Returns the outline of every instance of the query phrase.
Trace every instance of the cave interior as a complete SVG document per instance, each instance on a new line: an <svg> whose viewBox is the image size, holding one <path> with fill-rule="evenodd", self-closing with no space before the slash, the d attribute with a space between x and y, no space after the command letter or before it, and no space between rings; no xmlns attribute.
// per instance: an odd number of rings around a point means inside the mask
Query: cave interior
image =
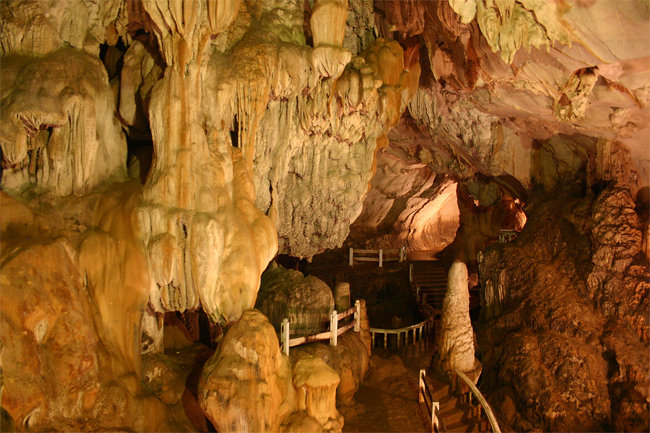
<svg viewBox="0 0 650 433"><path fill-rule="evenodd" d="M363 424L365 391L418 380L399 348L400 339L383 335L385 350L375 344L375 331L432 323L421 353L428 373L460 391L466 388L454 372L459 370L478 385L503 431L648 431L650 414L649 286L650 130L650 4L645 0L7 0L0 2L0 260L0 431L181 431L257 432L426 431L427 423L406 414L419 401L415 387L411 405L386 411L375 426ZM423 297L412 281L413 267L438 270L445 297ZM337 341L332 335L332 311L349 312ZM373 261L352 262L355 249L357 260L372 249ZM310 342L310 336L330 331L322 342ZM290 335L309 344L286 344Z"/></svg>

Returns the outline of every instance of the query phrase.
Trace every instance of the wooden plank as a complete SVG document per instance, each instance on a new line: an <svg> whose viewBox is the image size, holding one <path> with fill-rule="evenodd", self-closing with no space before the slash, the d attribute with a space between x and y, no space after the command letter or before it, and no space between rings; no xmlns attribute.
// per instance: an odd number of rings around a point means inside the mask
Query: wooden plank
<svg viewBox="0 0 650 433"><path fill-rule="evenodd" d="M355 255L354 260L355 261L362 261L373 262L377 262L379 261L378 257L356 257Z"/></svg>
<svg viewBox="0 0 650 433"><path fill-rule="evenodd" d="M338 314L338 319L339 321L349 316L355 312L357 308L353 307L343 312Z"/></svg>
<svg viewBox="0 0 650 433"><path fill-rule="evenodd" d="M345 332L353 327L355 323L353 322L350 323L340 328L338 328L337 333L339 335L343 334Z"/></svg>
<svg viewBox="0 0 650 433"><path fill-rule="evenodd" d="M299 345L304 344L311 342L325 340L330 338L331 332L327 331L327 332L320 333L315 335L298 337L289 340L289 346L292 347Z"/></svg>

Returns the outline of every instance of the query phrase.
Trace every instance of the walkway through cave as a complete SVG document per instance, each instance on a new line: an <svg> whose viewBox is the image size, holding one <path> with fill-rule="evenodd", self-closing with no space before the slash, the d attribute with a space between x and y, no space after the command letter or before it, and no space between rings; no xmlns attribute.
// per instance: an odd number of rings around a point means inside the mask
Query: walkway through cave
<svg viewBox="0 0 650 433"><path fill-rule="evenodd" d="M478 430L478 425L468 417L469 407L462 404L459 398L451 393L443 382L436 379L430 368L436 350L437 336L435 330L418 342L397 348L394 340L390 338L388 348L373 348L369 371L354 397L353 403L338 408L346 420L342 432L420 432L431 431L429 414L423 404L418 403L419 369L427 370L428 379L437 391L436 397L440 401L443 420L448 420L448 431L472 432ZM431 273L436 273L436 284L442 285L442 297L446 286L446 270L435 251L412 251L407 254L407 261L403 263L386 263L382 269L375 263L356 263L350 267L345 256L345 248L316 256L311 264L306 264L301 268L307 274L317 276L333 286L336 282L345 281L350 283L352 299L366 298L371 327L393 328L392 320L398 316L401 320L401 326L409 326L422 320L409 280L409 264L413 264L415 278L426 284ZM437 299L436 309L441 309L442 299Z"/></svg>

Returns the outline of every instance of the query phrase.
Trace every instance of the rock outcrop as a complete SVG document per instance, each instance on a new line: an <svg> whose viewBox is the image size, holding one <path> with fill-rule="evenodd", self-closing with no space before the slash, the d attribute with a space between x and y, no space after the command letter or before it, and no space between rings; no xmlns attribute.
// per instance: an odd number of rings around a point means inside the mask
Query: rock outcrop
<svg viewBox="0 0 650 433"><path fill-rule="evenodd" d="M336 409L336 390L340 380L338 374L317 356L297 356L292 366L287 356L280 352L278 339L273 328L264 315L253 309L246 311L239 320L232 325L226 333L217 352L205 365L199 385L199 402L210 420L219 431L230 432L250 431L267 432L317 431L340 432L344 421Z"/></svg>
<svg viewBox="0 0 650 433"><path fill-rule="evenodd" d="M292 335L313 335L327 330L331 312L334 308L334 298L330 289L323 281L313 276L306 277L298 271L284 269L273 262L262 276L261 286L255 307L265 314L278 332L283 319L288 318Z"/></svg>
<svg viewBox="0 0 650 433"><path fill-rule="evenodd" d="M543 200L538 197L527 207L528 223L515 242L488 247L482 254L479 267L482 290L482 316L478 333L484 370L483 375L490 399L508 429L523 430L535 427L547 430L596 430L607 428L618 430L644 430L648 424L648 348L647 325L648 301L647 260L639 253L640 236L635 213L629 211L629 190L609 186L596 197ZM623 255L610 242L614 237L630 246Z"/></svg>

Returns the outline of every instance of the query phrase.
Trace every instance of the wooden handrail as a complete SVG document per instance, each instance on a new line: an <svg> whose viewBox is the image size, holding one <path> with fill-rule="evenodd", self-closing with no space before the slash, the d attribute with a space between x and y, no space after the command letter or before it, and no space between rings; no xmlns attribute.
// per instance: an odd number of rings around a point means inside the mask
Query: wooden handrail
<svg viewBox="0 0 650 433"><path fill-rule="evenodd" d="M336 346L338 341L338 337L352 328L356 333L360 332L360 301L356 300L355 306L339 314L335 309L330 314L330 330L312 335L290 338L290 323L287 318L284 318L281 325L280 342L281 350L287 355L289 355L289 348L300 345L317 341L325 340L329 339L331 345ZM354 315L354 320L348 324L342 327L338 328L338 322L343 319L351 315Z"/></svg>
<svg viewBox="0 0 650 433"><path fill-rule="evenodd" d="M463 373L457 369L454 369L455 373L468 385L471 391L477 399L483 408L487 416L492 428L493 433L501 433L499 426L491 408L481 393L471 380Z"/></svg>
<svg viewBox="0 0 650 433"><path fill-rule="evenodd" d="M435 317L440 311L435 309L425 302L421 304L427 316L425 320L419 323L405 327L396 329L370 328L371 336L371 347L374 347L376 338L374 334L384 334L384 347L387 347L387 335L397 335L397 345L400 346L401 334L405 334L405 345L408 344L408 332L413 332L413 342L421 340L423 331L428 329ZM419 338L416 337L417 335L416 331L419 331Z"/></svg>
<svg viewBox="0 0 650 433"><path fill-rule="evenodd" d="M361 249L349 248L349 266L353 266L354 261L379 262L379 267L383 267L383 262L392 261L396 261L403 262L406 258L406 248L405 246L398 249L390 249L386 250L382 249L375 250L371 249ZM364 255L377 255L377 257L357 256L361 254Z"/></svg>
<svg viewBox="0 0 650 433"><path fill-rule="evenodd" d="M446 429L439 415L440 411L440 403L434 400L432 391L426 380L426 372L424 369L420 369L419 375L418 398L419 403L424 403L430 416L431 428L432 433L439 432L446 432ZM440 428L440 424L442 424L442 431Z"/></svg>

